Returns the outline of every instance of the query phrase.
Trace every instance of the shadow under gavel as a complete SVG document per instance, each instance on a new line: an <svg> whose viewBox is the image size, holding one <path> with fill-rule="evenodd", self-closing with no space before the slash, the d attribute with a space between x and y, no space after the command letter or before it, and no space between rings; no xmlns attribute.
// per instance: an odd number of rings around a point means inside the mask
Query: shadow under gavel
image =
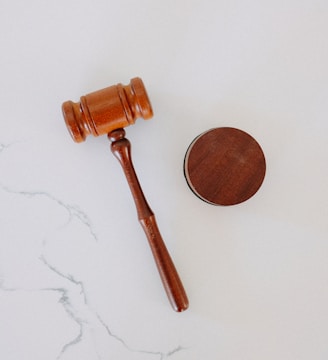
<svg viewBox="0 0 328 360"><path fill-rule="evenodd" d="M142 80L134 77L128 85L117 84L81 97L79 103L68 101L62 104L63 115L68 129L74 141L81 142L90 134L97 136L107 134L111 144L111 150L120 163L127 179L136 207L139 221L142 226L147 237L162 281L169 300L174 310L181 313L188 308L188 299L182 283L172 260L169 254L158 228L154 214L147 202L142 190L135 171L131 156L131 145L129 140L125 138L125 132L124 127L134 124L137 118L150 119L153 115L152 107Z"/></svg>

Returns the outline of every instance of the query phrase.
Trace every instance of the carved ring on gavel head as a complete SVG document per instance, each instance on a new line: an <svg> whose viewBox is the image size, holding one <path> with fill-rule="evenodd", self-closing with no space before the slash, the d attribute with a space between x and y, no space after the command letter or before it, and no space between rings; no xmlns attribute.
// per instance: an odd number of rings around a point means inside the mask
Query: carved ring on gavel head
<svg viewBox="0 0 328 360"><path fill-rule="evenodd" d="M148 204L142 190L133 166L131 155L131 144L125 137L125 132L123 128L135 123L137 118L149 119L153 116L152 108L144 84L140 78L133 78L128 86L119 84L81 97L80 103L74 103L70 101L65 102L62 107L64 118L69 131L75 142L83 142L88 134L96 136L107 134L111 144L111 151L119 161L126 176L136 207L139 221L146 235L168 298L174 310L180 312L188 309L188 299L182 283L160 233L156 221L155 216Z"/></svg>

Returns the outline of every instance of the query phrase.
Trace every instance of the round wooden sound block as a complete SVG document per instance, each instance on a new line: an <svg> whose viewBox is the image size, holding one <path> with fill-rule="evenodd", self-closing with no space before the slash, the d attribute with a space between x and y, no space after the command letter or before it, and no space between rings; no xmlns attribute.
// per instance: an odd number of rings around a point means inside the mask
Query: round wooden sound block
<svg viewBox="0 0 328 360"><path fill-rule="evenodd" d="M266 164L264 155L260 146L254 138L245 132L238 129L227 127L222 127L209 130L196 138L189 147L186 153L184 164L184 171L187 182L192 191L201 199L211 204L218 205L233 205L241 203L247 200L257 192L261 185L264 179L266 170Z"/></svg>

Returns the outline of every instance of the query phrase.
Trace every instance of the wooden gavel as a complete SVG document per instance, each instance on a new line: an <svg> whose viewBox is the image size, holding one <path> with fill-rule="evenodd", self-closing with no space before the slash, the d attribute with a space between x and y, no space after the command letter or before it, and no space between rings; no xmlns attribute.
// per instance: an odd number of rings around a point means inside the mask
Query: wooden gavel
<svg viewBox="0 0 328 360"><path fill-rule="evenodd" d="M153 115L152 107L142 80L134 77L128 85L117 84L81 97L79 103L68 101L62 104L63 113L67 127L74 141L79 142L84 141L87 135L91 134L95 136L106 134L111 142L111 151L119 161L126 176L136 207L139 220L148 239L158 270L171 305L175 311L182 312L188 308L188 298L178 274L159 231L154 214L147 202L140 185L132 162L130 141L126 139L124 127L134 124L137 118L150 119Z"/></svg>

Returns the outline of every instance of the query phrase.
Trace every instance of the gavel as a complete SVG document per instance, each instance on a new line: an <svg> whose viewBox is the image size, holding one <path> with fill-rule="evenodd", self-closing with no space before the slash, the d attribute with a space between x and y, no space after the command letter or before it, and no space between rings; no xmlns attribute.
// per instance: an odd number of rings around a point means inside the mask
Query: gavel
<svg viewBox="0 0 328 360"><path fill-rule="evenodd" d="M137 118L150 119L153 115L152 107L144 85L140 78L132 78L129 85L117 84L81 97L79 102L65 101L62 106L63 115L68 129L74 141L83 142L89 134L96 136L107 134L111 144L111 151L120 163L127 179L136 207L138 219L146 235L168 298L174 310L180 313L188 308L188 299L182 283L161 235L153 212L147 202L142 190L134 168L131 156L131 145L129 140L125 138L125 127L134 124Z"/></svg>

